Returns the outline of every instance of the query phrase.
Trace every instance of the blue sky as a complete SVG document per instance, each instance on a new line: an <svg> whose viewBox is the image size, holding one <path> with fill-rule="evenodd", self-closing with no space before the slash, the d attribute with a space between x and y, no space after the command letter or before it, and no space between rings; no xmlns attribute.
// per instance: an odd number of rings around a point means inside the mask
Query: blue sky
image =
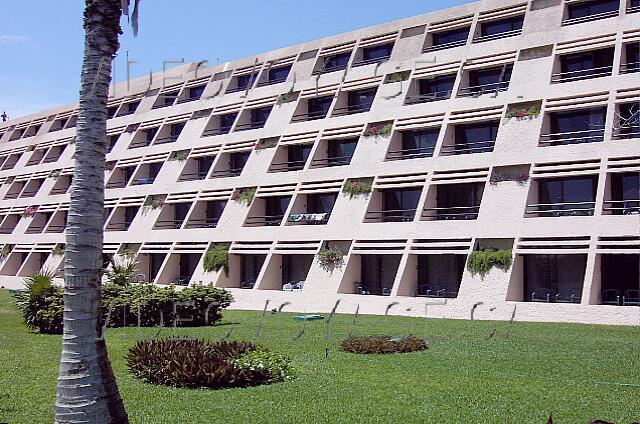
<svg viewBox="0 0 640 424"><path fill-rule="evenodd" d="M355 29L464 3L468 0L395 0L391 2L376 0L328 0L295 2L305 6L301 9L294 8L288 0L252 0L219 2L215 0L141 0L139 37L133 38L130 27L124 27L125 33L121 38L121 48L115 63L115 79L119 81L126 79L126 50L130 59L139 62L131 66L132 76L162 70L163 60L179 60L184 58L185 62L207 60L213 64ZM0 30L0 113L4 110L13 118L77 100L83 44L82 13L84 4L83 0L23 0L19 1L4 1L2 5L3 24ZM189 8L179 6L188 3Z"/></svg>

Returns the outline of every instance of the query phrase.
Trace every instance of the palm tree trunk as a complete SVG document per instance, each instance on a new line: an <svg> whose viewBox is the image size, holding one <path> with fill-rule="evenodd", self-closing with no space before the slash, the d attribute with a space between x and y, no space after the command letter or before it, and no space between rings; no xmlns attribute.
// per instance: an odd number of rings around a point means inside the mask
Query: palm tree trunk
<svg viewBox="0 0 640 424"><path fill-rule="evenodd" d="M55 423L128 423L128 419L107 354L106 346L101 334L100 291L103 234L104 180L107 103L109 85L111 78L111 61L119 47L118 36L120 32L121 0L86 0L84 16L85 42L76 137L76 156L66 236L65 263L64 325L55 407Z"/></svg>

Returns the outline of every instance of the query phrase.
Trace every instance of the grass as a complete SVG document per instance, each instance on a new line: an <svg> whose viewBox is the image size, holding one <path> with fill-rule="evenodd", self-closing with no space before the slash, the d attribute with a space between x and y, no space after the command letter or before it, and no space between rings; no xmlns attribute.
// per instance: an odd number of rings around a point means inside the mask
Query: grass
<svg viewBox="0 0 640 424"><path fill-rule="evenodd" d="M430 348L422 352L381 356L348 354L338 351L338 344L350 330L352 315L335 315L331 327L331 338L327 341L324 321L307 322L305 334L293 341L305 324L291 319L291 313L266 314L259 342L274 351L284 353L292 358L298 376L296 380L270 386L215 391L168 388L141 383L127 373L124 355L135 340L153 336L154 329L108 329L107 336L110 358L132 423L348 423L544 423L552 410L555 423L586 423L593 417L624 424L640 419L640 328L631 327L514 323L505 342L507 323L419 319L415 318L360 316L352 334L375 334L405 335L411 332L428 339ZM26 330L8 292L0 289L0 423L51 423L61 336L36 335ZM222 324L214 327L177 329L178 335L211 339L223 337L232 329L230 338L255 339L261 312L225 311ZM162 329L162 335L171 336L172 329Z"/></svg>

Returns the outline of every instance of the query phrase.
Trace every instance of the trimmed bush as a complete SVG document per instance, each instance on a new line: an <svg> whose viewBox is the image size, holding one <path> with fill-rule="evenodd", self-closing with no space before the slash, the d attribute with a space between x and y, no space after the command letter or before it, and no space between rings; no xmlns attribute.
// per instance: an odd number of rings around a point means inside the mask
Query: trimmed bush
<svg viewBox="0 0 640 424"><path fill-rule="evenodd" d="M406 353L424 350L428 348L426 340L411 335L406 337L392 337L383 335L381 336L353 336L346 339L341 342L340 349L346 352L364 354L379 354Z"/></svg>
<svg viewBox="0 0 640 424"><path fill-rule="evenodd" d="M171 338L139 341L128 351L127 360L129 370L134 376L152 384L158 384L178 387L219 389L237 387L246 387L280 382L291 377L291 369L290 362L286 357L270 352L251 343L239 341L227 341L211 342L203 340Z"/></svg>

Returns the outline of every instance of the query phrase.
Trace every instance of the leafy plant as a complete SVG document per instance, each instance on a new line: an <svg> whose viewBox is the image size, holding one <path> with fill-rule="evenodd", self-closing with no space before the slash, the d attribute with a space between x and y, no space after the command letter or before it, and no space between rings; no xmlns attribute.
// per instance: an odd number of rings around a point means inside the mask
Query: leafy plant
<svg viewBox="0 0 640 424"><path fill-rule="evenodd" d="M508 181L515 181L518 185L523 186L529 179L529 173L518 173L514 174L504 173L493 173L491 176L489 181L492 186L494 186L501 182Z"/></svg>
<svg viewBox="0 0 640 424"><path fill-rule="evenodd" d="M403 74L399 72L394 72L396 73L389 74L388 77L388 82L399 82L404 80Z"/></svg>
<svg viewBox="0 0 640 424"><path fill-rule="evenodd" d="M225 273L228 273L228 263L229 259L228 250L227 246L219 244L214 244L208 248L204 256L203 267L205 272L216 272L223 268Z"/></svg>
<svg viewBox="0 0 640 424"><path fill-rule="evenodd" d="M60 170L53 170L52 172L51 170L50 177L54 178L58 178L60 175Z"/></svg>
<svg viewBox="0 0 640 424"><path fill-rule="evenodd" d="M165 205L165 204L164 200L154 198L153 196L148 196L145 200L144 205L143 203L143 208L147 209L151 209L154 210L160 208Z"/></svg>
<svg viewBox="0 0 640 424"><path fill-rule="evenodd" d="M12 248L10 244L5 244L0 251L0 260L4 260L11 252Z"/></svg>
<svg viewBox="0 0 640 424"><path fill-rule="evenodd" d="M513 108L507 111L504 118L509 119L516 118L517 120L532 119L539 116L540 112L540 108L537 106L532 106L528 108Z"/></svg>
<svg viewBox="0 0 640 424"><path fill-rule="evenodd" d="M175 161L182 162L186 161L188 157L188 153L184 152L174 152L169 156L168 161Z"/></svg>
<svg viewBox="0 0 640 424"><path fill-rule="evenodd" d="M423 339L411 335L406 337L392 337L384 335L380 336L351 336L341 342L340 349L346 352L364 354L380 354L403 353L419 351L424 350L428 348L427 342Z"/></svg>
<svg viewBox="0 0 640 424"><path fill-rule="evenodd" d="M259 140L255 147L255 150L262 150L275 147L276 146L278 142L278 138L266 138L268 139L263 139Z"/></svg>
<svg viewBox="0 0 640 424"><path fill-rule="evenodd" d="M252 202L256 192L256 187L250 187L252 188L235 189L231 196L231 200L233 200L239 203L249 206Z"/></svg>
<svg viewBox="0 0 640 424"><path fill-rule="evenodd" d="M392 123L385 123L381 124L370 124L364 133L364 137L371 137L378 136L385 137L391 134L393 126Z"/></svg>
<svg viewBox="0 0 640 424"><path fill-rule="evenodd" d="M52 250L52 255L56 256L60 256L64 255L65 249L64 245L63 244L61 245L56 245Z"/></svg>
<svg viewBox="0 0 640 424"><path fill-rule="evenodd" d="M170 339L139 340L128 352L127 361L129 371L136 377L153 384L159 384L177 387L222 389L220 388L245 387L282 381L290 375L290 365L288 360L248 342L236 341L226 341L212 342L196 339Z"/></svg>
<svg viewBox="0 0 640 424"><path fill-rule="evenodd" d="M50 270L45 270L40 272L35 273L24 279L25 290L15 292L16 306L22 314L25 323L28 328L39 331L44 334L60 334L62 331L64 302L63 297L64 293L62 287L52 285L55 272Z"/></svg>
<svg viewBox="0 0 640 424"><path fill-rule="evenodd" d="M372 179L347 179L343 186L342 191L343 195L348 195L350 199L363 194L368 195L372 190Z"/></svg>
<svg viewBox="0 0 640 424"><path fill-rule="evenodd" d="M501 249L487 248L479 251L474 251L470 254L468 259L467 268L473 276L479 274L483 279L490 270L494 266L504 271L508 271L512 263L512 249Z"/></svg>
<svg viewBox="0 0 640 424"><path fill-rule="evenodd" d="M329 272L334 270L336 268L340 268L344 263L344 254L342 250L337 247L333 246L334 247L325 247L319 250L316 256L317 256L320 265L324 270Z"/></svg>
<svg viewBox="0 0 640 424"><path fill-rule="evenodd" d="M128 259L121 261L117 261L110 257L110 266L105 271L106 278L109 283L123 286L129 284L134 278L138 263L132 259Z"/></svg>

